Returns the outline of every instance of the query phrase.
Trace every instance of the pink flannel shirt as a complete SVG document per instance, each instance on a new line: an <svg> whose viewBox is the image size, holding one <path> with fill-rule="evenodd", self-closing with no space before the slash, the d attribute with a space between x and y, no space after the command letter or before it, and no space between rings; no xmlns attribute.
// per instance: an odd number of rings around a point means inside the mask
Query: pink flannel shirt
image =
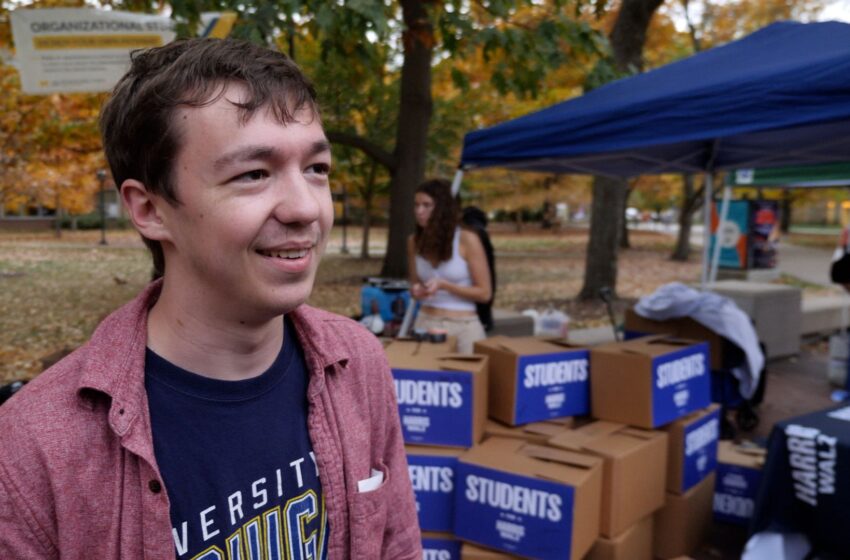
<svg viewBox="0 0 850 560"><path fill-rule="evenodd" d="M155 461L144 378L147 312L160 291L155 282L132 301L105 319L89 342L34 380L0 408L0 556L3 560L52 558L93 559L171 559L175 557L168 498ZM421 541L390 371L378 340L351 320L303 305L290 314L310 371L308 428L318 464L330 527L329 552L330 559L422 559ZM384 472L384 482L375 490L359 494L356 482L370 477L374 468Z"/></svg>

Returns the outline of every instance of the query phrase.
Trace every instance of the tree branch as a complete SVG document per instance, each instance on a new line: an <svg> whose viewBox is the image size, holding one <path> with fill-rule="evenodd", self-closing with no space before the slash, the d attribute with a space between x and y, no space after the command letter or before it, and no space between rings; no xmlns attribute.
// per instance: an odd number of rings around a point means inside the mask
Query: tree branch
<svg viewBox="0 0 850 560"><path fill-rule="evenodd" d="M326 134L329 140L333 143L349 146L358 149L377 162L387 168L390 172L394 171L397 165L396 157L375 143L368 139L358 135L344 132L328 130Z"/></svg>

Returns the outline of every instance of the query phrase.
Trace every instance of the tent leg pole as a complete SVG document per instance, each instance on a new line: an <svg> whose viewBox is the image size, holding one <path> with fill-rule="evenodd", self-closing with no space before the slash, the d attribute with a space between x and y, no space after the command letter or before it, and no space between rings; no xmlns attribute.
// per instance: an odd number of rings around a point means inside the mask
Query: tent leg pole
<svg viewBox="0 0 850 560"><path fill-rule="evenodd" d="M451 186L451 192L452 196L457 196L459 192L462 181L464 175L464 171L462 169L458 168L453 179Z"/></svg>
<svg viewBox="0 0 850 560"><path fill-rule="evenodd" d="M727 186L724 189L718 225L718 235L713 250L709 280L712 284L716 279L719 262L720 252L721 248L720 243L720 234L723 225L726 220L728 213L729 203L731 196L731 187Z"/></svg>
<svg viewBox="0 0 850 560"><path fill-rule="evenodd" d="M703 216L704 220L703 231L703 252L701 282L701 289L705 291L708 281L710 257L711 223L711 216L712 208L711 204L712 198L712 173L706 173L704 177L704 193Z"/></svg>

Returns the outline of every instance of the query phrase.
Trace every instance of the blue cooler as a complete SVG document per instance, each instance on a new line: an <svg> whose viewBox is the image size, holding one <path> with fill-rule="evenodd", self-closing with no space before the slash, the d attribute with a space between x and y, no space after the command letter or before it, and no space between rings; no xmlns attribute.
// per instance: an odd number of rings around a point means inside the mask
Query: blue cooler
<svg viewBox="0 0 850 560"><path fill-rule="evenodd" d="M378 278L367 278L366 283L361 289L361 312L363 316L372 315L373 302L377 303L378 311L383 321L388 322L402 319L411 299L408 282L404 280L394 280Z"/></svg>

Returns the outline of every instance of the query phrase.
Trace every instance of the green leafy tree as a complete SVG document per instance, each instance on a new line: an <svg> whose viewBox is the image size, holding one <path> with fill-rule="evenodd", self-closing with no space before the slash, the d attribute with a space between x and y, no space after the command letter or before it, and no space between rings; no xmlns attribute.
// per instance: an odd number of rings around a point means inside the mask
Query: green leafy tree
<svg viewBox="0 0 850 560"><path fill-rule="evenodd" d="M406 237L412 229L412 208L414 188L424 177L428 166L429 130L436 106L432 95L432 69L437 62L482 53L486 62L494 61L491 82L502 92L513 92L523 96L538 94L542 77L551 69L569 62L577 52L599 52L604 46L601 36L581 16L581 8L591 3L587 0L548 0L544 2L498 0L470 3L463 0L400 0L393 2L346 0L331 3L324 0L280 0L265 2L184 0L172 2L174 16L193 21L205 9L233 9L242 16L234 34L272 44L280 37L299 61L299 38L309 35L317 44L321 61L343 60L346 66L333 76L311 73L319 84L330 79L347 88L348 100L331 99L326 105L330 140L361 150L385 169L390 177L390 218L388 248L382 271L385 276L406 276ZM359 111L355 104L364 100L363 84L381 78L376 66L382 67L398 87L398 104L392 109L394 128L391 140L373 136L368 120L363 120L364 130L352 130L352 126L333 126ZM468 87L467 76L459 71L452 75L458 88Z"/></svg>

